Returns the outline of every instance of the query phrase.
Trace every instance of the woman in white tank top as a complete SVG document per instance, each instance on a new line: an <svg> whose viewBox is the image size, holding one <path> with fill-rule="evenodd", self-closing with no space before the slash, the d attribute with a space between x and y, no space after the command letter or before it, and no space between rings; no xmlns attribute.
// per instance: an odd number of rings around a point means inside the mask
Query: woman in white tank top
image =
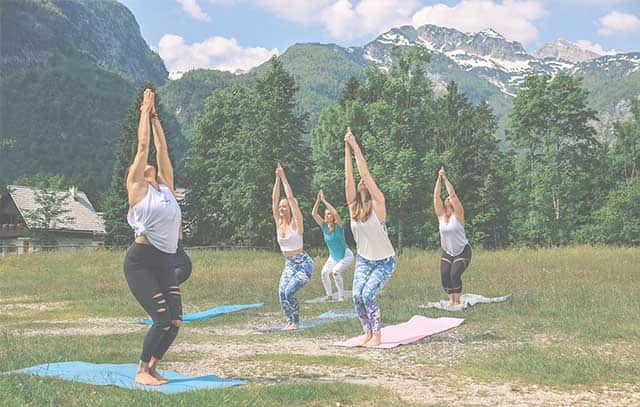
<svg viewBox="0 0 640 407"><path fill-rule="evenodd" d="M349 127L345 136L345 192L351 220L351 226L357 249L356 264L353 285L353 298L355 307L365 334L360 346L375 347L381 343L380 309L376 299L377 293L389 279L395 270L396 262L395 252L388 237L385 223L386 215L385 197L370 174L366 161ZM352 160L352 150L355 157L357 166L362 179L356 188Z"/></svg>
<svg viewBox="0 0 640 407"><path fill-rule="evenodd" d="M182 321L182 303L176 275L171 268L172 258L176 251L181 220L181 212L174 195L173 171L163 130L155 106L153 90L146 89L143 96L138 131L137 151L132 164L127 171L126 182L129 204L128 220L135 233L135 241L129 248L125 257L124 272L128 285L133 295L153 320L153 324L145 337L135 382L146 385L159 385L167 383L167 379L158 374L156 367L176 337ZM154 137L158 170L147 162L152 128Z"/></svg>
<svg viewBox="0 0 640 407"><path fill-rule="evenodd" d="M275 223L278 243L285 259L285 266L279 282L279 298L283 312L287 320L284 330L298 330L299 318L299 305L295 293L309 282L314 268L313 260L303 249L303 217L297 201L288 182L284 169L278 164L276 171L276 177L272 197L272 211ZM281 183L285 190L286 198L280 199Z"/></svg>
<svg viewBox="0 0 640 407"><path fill-rule="evenodd" d="M472 254L471 248L465 234L464 225L464 209L452 185L447 178L443 167L439 172L434 191L434 208L438 218L442 249L441 262L441 277L442 285L449 298L449 306L455 306L460 304L460 298L462 290L462 275L470 263ZM444 182L447 190L448 196L443 203L440 196L442 182Z"/></svg>

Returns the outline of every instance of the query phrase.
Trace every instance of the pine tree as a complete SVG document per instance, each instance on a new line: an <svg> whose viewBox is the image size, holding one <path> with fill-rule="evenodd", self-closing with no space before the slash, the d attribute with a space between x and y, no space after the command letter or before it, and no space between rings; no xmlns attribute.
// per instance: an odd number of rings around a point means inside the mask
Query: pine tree
<svg viewBox="0 0 640 407"><path fill-rule="evenodd" d="M375 68L367 72L366 79L362 86L356 86L358 82L351 80L346 84L340 102L324 110L318 126L312 133L314 172L314 188L324 188L327 196L335 203L344 201L344 132L349 125L365 153L370 170L386 196L390 232L400 249L404 246L418 244L425 239L420 237L425 217L424 192L429 189L423 171L423 159L431 136L429 131L433 107L433 93L432 86L424 71L424 64L429 61L428 51L419 47L401 51L396 49L394 63L388 72Z"/></svg>
<svg viewBox="0 0 640 407"><path fill-rule="evenodd" d="M569 242L574 238L574 232L588 221L594 203L600 197L592 195L594 184L593 176L601 166L597 160L603 149L595 138L595 131L589 122L596 120L595 112L587 104L587 91L580 88L581 79L560 74L552 78L547 75L529 76L514 99L514 107L510 115L509 139L514 150L515 174L513 178L512 203L514 207L510 231L516 242L534 245L552 245Z"/></svg>
<svg viewBox="0 0 640 407"><path fill-rule="evenodd" d="M273 219L271 213L271 192L277 163L281 162L301 206L306 216L309 206L309 195L308 188L311 167L308 162L309 151L303 140L304 117L295 113L294 97L297 90L293 77L287 73L277 59L272 59L267 70L257 79L253 88L248 89L240 87L216 92L206 101L204 112L197 121L191 154L187 162L187 170L192 184L188 199L189 218L194 220L193 229L193 240L200 244L237 244L257 246L274 246Z"/></svg>

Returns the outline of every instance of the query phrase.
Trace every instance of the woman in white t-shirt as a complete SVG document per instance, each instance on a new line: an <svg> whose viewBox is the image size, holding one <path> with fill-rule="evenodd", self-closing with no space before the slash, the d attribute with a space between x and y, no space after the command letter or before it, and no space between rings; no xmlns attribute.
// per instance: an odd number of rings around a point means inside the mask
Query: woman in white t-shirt
<svg viewBox="0 0 640 407"><path fill-rule="evenodd" d="M434 207L439 223L439 229L441 240L442 253L441 260L441 277L442 285L449 298L449 306L459 305L462 291L462 275L470 263L472 255L471 248L465 234L464 225L464 209L452 185L447 178L445 170L440 168L434 191ZM444 182L448 195L443 204L440 196L442 182Z"/></svg>

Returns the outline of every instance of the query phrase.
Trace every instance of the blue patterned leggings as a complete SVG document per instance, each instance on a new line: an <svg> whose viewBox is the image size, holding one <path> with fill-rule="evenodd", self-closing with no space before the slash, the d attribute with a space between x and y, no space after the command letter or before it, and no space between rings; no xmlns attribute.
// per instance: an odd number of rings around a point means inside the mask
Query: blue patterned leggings
<svg viewBox="0 0 640 407"><path fill-rule="evenodd" d="M285 266L280 278L279 289L279 296L281 307L286 318L289 323L299 324L299 305L295 295L297 291L309 282L314 269L314 263L312 258L305 252L298 255L289 257L285 257Z"/></svg>
<svg viewBox="0 0 640 407"><path fill-rule="evenodd" d="M395 270L396 262L395 256L380 260L375 261L365 259L358 254L356 261L353 284L353 298L356 310L363 328L366 333L372 332L375 333L380 333L380 309L376 297L378 291L383 287Z"/></svg>

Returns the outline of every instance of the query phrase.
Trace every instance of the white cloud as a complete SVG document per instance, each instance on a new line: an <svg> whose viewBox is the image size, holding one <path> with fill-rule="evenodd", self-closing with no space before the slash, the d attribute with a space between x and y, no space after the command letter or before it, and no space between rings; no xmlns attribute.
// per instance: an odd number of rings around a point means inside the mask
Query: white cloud
<svg viewBox="0 0 640 407"><path fill-rule="evenodd" d="M609 50L605 50L600 44L594 43L589 40L576 40L576 45L581 48L595 53L601 55L613 55L617 54L621 52L613 49Z"/></svg>
<svg viewBox="0 0 640 407"><path fill-rule="evenodd" d="M538 38L538 31L534 23L546 14L543 2L549 0L463 0L452 6L440 3L422 8L423 0L244 0L200 0L215 4L223 4L252 3L283 19L302 23L322 26L332 37L341 40L346 40L372 34L379 34L393 27L408 24L418 26L428 23L455 28L464 31L477 31L492 28L509 38L527 44ZM200 8L196 0L178 0L186 11L188 4L191 15L209 18Z"/></svg>
<svg viewBox="0 0 640 407"><path fill-rule="evenodd" d="M413 26L420 26L426 24L431 24L449 27L468 32L475 32L490 28L494 29L509 39L518 41L527 44L537 39L538 35L538 30L534 24L535 21L541 18L546 14L546 10L540 1L534 0L505 0L501 1L487 0L463 0L452 7L441 3L433 6L424 7L413 16Z"/></svg>
<svg viewBox="0 0 640 407"><path fill-rule="evenodd" d="M159 53L170 71L178 71L185 72L192 69L201 68L208 68L234 72L239 70L246 71L266 61L274 55L278 55L278 48L268 49L259 47L251 48L242 48L234 38L227 38L216 36L203 41L190 44L185 43L184 38L173 34L165 34L160 40L158 46Z"/></svg>
<svg viewBox="0 0 640 407"><path fill-rule="evenodd" d="M420 5L420 0L322 0L312 1L290 0L255 0L259 6L282 18L306 24L314 24L322 26L332 37L343 40L370 34L377 34L396 26L407 24L411 24L411 16Z"/></svg>
<svg viewBox="0 0 640 407"><path fill-rule="evenodd" d="M339 0L325 9L320 16L321 22L327 31L335 38L348 39L369 34L378 34L391 28L411 23L411 15L421 4L416 0L362 0L356 3L346 0Z"/></svg>
<svg viewBox="0 0 640 407"><path fill-rule="evenodd" d="M197 0L176 0L180 5L184 11L186 11L189 15L197 20L204 21L211 21L211 17L210 17L201 9L199 4L198 4Z"/></svg>
<svg viewBox="0 0 640 407"><path fill-rule="evenodd" d="M597 34L605 36L621 32L631 32L640 31L640 17L633 14L624 13L616 11L613 11L608 14L598 19L599 27Z"/></svg>

